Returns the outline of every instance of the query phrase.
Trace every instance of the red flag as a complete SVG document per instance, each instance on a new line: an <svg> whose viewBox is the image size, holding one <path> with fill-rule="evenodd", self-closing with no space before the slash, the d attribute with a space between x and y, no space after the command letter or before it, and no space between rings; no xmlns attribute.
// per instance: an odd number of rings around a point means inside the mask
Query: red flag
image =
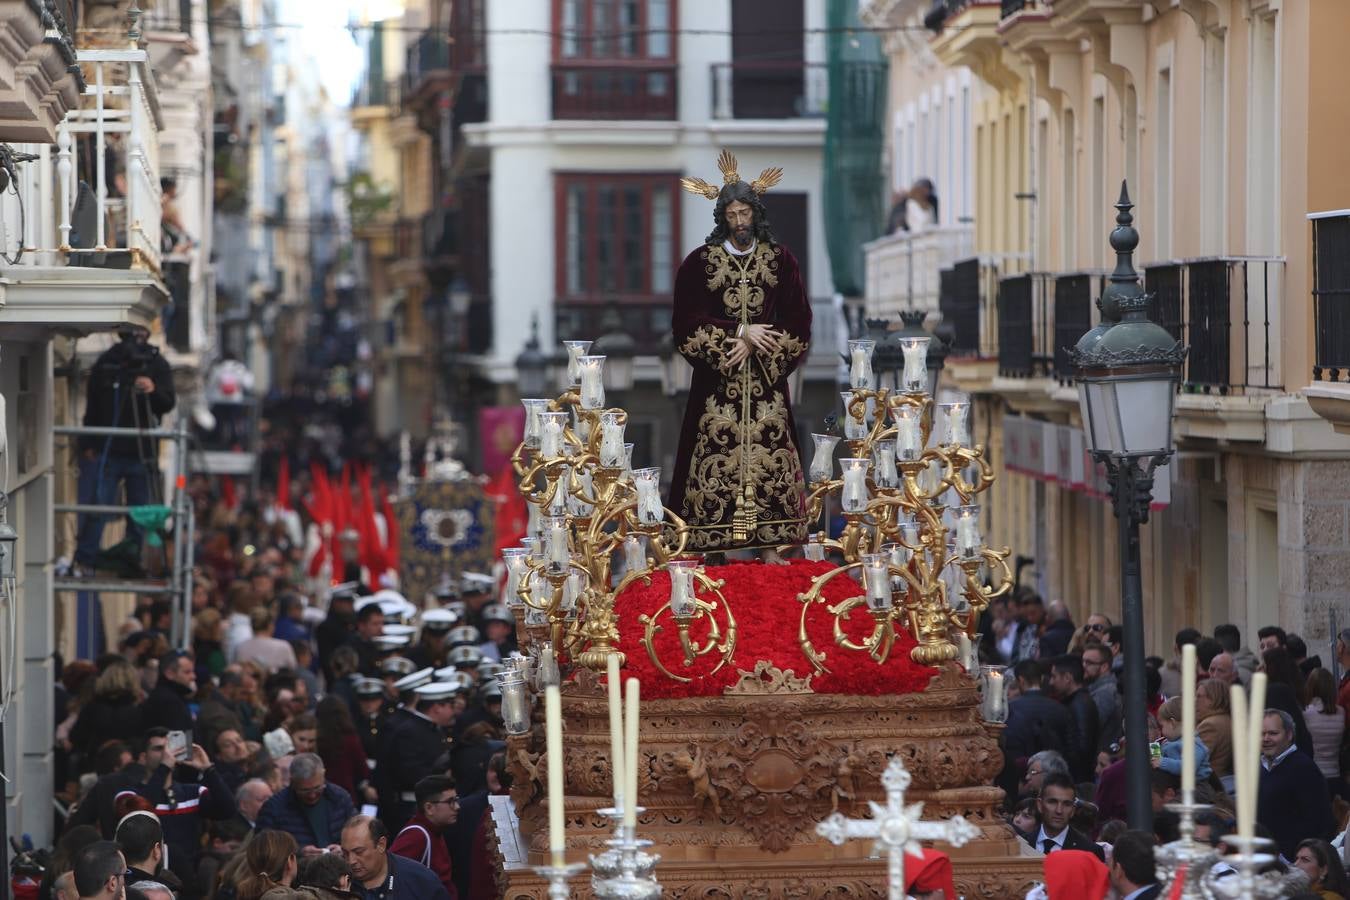
<svg viewBox="0 0 1350 900"><path fill-rule="evenodd" d="M400 567L400 553L398 523L387 492L382 491L382 512L385 518L387 538L384 555L387 569L398 572Z"/></svg>
<svg viewBox="0 0 1350 900"><path fill-rule="evenodd" d="M487 496L497 504L496 522L496 540L494 550L494 557L500 556L501 549L516 545L525 534L528 524L528 511L527 502L519 490L512 466L508 463L500 468L486 489Z"/></svg>
<svg viewBox="0 0 1350 900"><path fill-rule="evenodd" d="M376 523L372 491L371 474L368 466L364 465L357 469L357 479L359 484L361 508L356 520L357 528L360 535L360 559L369 572L371 580L377 582L384 571L384 563L378 529Z"/></svg>
<svg viewBox="0 0 1350 900"><path fill-rule="evenodd" d="M276 504L280 509L287 510L292 509L290 498L290 468L288 455L283 453L280 460L276 490Z"/></svg>
<svg viewBox="0 0 1350 900"><path fill-rule="evenodd" d="M228 509L233 510L237 508L238 504L238 498L234 482L233 477L228 475L223 475L221 478L221 497L222 501Z"/></svg>

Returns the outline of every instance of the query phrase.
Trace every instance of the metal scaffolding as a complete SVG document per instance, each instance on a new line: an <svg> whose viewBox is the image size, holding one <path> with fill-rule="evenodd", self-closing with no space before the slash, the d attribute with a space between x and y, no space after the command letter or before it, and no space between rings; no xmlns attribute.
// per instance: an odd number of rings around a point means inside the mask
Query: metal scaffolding
<svg viewBox="0 0 1350 900"><path fill-rule="evenodd" d="M174 477L172 487L173 553L168 578L115 579L60 577L54 579L53 592L121 593L169 596L172 610L171 642L181 650L191 646L191 604L193 589L193 548L195 541L194 510L187 491L188 465L188 426L185 418L181 417L173 429L79 426L60 426L52 429L57 437L119 437L167 439L174 443ZM53 513L60 514L123 515L130 513L131 505L69 504L54 504Z"/></svg>

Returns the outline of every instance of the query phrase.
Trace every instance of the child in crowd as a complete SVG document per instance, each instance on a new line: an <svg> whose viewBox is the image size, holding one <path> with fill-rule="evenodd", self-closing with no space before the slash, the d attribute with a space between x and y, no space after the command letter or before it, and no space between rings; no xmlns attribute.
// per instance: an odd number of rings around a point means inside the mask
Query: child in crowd
<svg viewBox="0 0 1350 900"><path fill-rule="evenodd" d="M1174 696L1160 706L1157 714L1161 736L1161 756L1154 754L1152 762L1154 767L1174 775L1181 776L1182 756L1182 699ZM1199 737L1192 735L1195 751L1196 782L1204 782L1210 778L1209 750Z"/></svg>

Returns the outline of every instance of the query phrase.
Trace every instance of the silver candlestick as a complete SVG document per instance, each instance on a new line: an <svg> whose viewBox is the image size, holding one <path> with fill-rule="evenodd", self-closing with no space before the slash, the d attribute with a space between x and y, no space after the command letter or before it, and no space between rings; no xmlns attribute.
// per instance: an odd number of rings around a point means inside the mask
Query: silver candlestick
<svg viewBox="0 0 1350 900"><path fill-rule="evenodd" d="M661 857L644 851L652 845L652 841L636 838L635 829L623 825L623 810L608 807L599 811L614 822L615 837L606 842L609 849L598 855L590 857L592 872L592 887L597 900L653 900L662 896L662 890L654 875L655 866ZM638 806L635 811L639 815L644 809Z"/></svg>
<svg viewBox="0 0 1350 900"><path fill-rule="evenodd" d="M572 896L568 881L586 869L585 864L578 863L555 866L551 865L534 867L534 871L549 881L548 900L568 900Z"/></svg>
<svg viewBox="0 0 1350 900"><path fill-rule="evenodd" d="M1275 861L1276 855L1268 851L1274 843L1266 838L1246 838L1231 834L1221 840L1238 851L1220 858L1235 870L1237 874L1217 875L1212 869L1204 877L1206 887L1215 898L1241 898L1245 900L1271 900L1298 892L1295 888L1307 889L1307 878L1301 871L1295 870L1286 876L1275 872L1261 873L1259 869Z"/></svg>
<svg viewBox="0 0 1350 900"><path fill-rule="evenodd" d="M1171 886L1181 879L1181 900L1215 900L1214 895L1205 884L1204 877L1219 858L1218 852L1210 846L1196 843L1194 839L1195 814L1212 808L1206 804L1195 804L1192 791L1186 791L1181 802L1168 804L1167 809L1179 814L1179 840L1157 847L1154 852L1157 868L1156 873L1162 885Z"/></svg>

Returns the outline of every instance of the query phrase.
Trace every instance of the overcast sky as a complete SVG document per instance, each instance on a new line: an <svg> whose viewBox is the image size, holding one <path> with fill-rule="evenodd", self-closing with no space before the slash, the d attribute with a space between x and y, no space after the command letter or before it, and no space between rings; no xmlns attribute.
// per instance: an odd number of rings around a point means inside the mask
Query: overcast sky
<svg viewBox="0 0 1350 900"><path fill-rule="evenodd" d="M345 105L350 98L364 65L362 55L347 26L350 21L370 21L397 15L403 6L401 0L279 0L278 19L284 24L302 24L301 28L287 28L285 33L293 48L292 61L299 66L310 60L316 68L320 80L335 103Z"/></svg>

